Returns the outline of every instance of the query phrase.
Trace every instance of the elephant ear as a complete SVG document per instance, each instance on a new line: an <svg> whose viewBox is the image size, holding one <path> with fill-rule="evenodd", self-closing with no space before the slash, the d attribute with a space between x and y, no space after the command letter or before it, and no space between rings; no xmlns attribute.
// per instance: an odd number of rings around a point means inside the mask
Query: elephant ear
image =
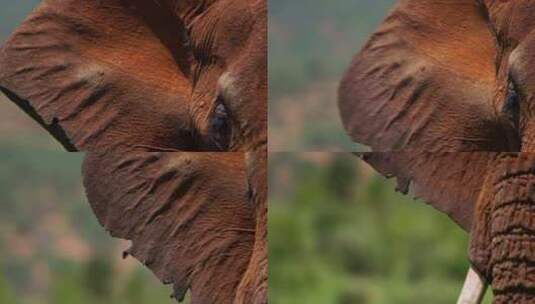
<svg viewBox="0 0 535 304"><path fill-rule="evenodd" d="M495 65L497 53L495 47L496 42L488 24L484 8L475 0L404 0L399 3L354 59L341 84L339 91L339 107L344 126L354 141L371 146L373 151L384 152L396 150L421 149L428 151L497 151L514 144L507 141L503 120L499 119L493 101L495 93L496 71Z"/></svg>
<svg viewBox="0 0 535 304"><path fill-rule="evenodd" d="M496 157L496 153L486 152L432 153L421 153L416 157L413 152L370 152L368 153L358 153L361 157L381 174L388 178L397 177L397 190L405 194L411 191L415 198L419 198L450 217L466 231L471 230L475 207L486 177L486 173L489 162Z"/></svg>
<svg viewBox="0 0 535 304"><path fill-rule="evenodd" d="M0 88L8 97L36 120L69 150L96 150L116 146L155 146L159 148L168 148L186 149L191 146L191 135L185 131L192 123L188 118L188 99L191 89L189 78L190 54L184 45L185 29L176 17L153 1L130 1L116 0L94 1L64 0L45 0L38 7L6 42L0 50Z"/></svg>
<svg viewBox="0 0 535 304"><path fill-rule="evenodd" d="M83 167L84 183L90 204L100 223L115 237L131 240L133 246L124 253L133 256L153 271L164 284L173 284L175 299L182 300L187 290L191 290L192 303L232 303L249 262L255 239L254 207L248 202L246 176L243 153L155 153L133 152L126 154L92 152L87 154Z"/></svg>

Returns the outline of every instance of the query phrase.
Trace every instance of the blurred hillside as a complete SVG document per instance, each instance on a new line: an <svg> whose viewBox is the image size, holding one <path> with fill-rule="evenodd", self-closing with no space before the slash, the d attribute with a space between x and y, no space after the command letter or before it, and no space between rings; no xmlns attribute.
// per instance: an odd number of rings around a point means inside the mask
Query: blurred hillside
<svg viewBox="0 0 535 304"><path fill-rule="evenodd" d="M416 202L394 191L393 181L387 181L373 172L369 167L350 154L324 153L305 153L300 155L284 153L271 153L269 165L269 292L270 303L279 304L317 303L362 304L408 304L419 303L448 304L455 303L469 266L467 256L467 235L446 216L441 214L422 202ZM490 291L485 303L490 303Z"/></svg>
<svg viewBox="0 0 535 304"><path fill-rule="evenodd" d="M347 138L339 119L336 96L338 83L354 55L360 48L368 36L386 15L395 0L361 0L357 1L341 0L324 1L320 0L287 1L279 0L269 0L269 129L269 143L271 151L342 151L362 149Z"/></svg>
<svg viewBox="0 0 535 304"><path fill-rule="evenodd" d="M122 259L121 254L128 246L128 242L112 239L98 223L86 201L82 186L80 170L83 156L81 153L71 153L0 146L0 304L87 304L91 303L118 304L173 303L169 297L172 288L163 286L154 276L139 263L132 258Z"/></svg>

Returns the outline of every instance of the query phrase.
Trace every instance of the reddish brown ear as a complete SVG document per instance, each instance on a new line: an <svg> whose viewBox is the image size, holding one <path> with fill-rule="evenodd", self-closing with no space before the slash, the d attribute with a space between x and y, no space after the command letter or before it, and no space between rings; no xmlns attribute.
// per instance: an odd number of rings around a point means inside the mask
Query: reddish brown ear
<svg viewBox="0 0 535 304"><path fill-rule="evenodd" d="M496 153L474 152L446 153L422 153L418 155L410 152L377 152L373 153L359 153L361 157L381 174L388 178L397 177L397 190L405 194L410 190L414 195L450 217L466 231L470 231L473 218L474 209L484 182L489 161L496 157Z"/></svg>
<svg viewBox="0 0 535 304"><path fill-rule="evenodd" d="M407 149L422 149L426 151L503 151L519 143L507 141L505 128L499 120L493 101L495 94L496 60L495 39L486 18L484 8L476 0L402 0L395 8L354 59L341 84L339 92L339 106L344 126L354 141L371 146L377 152Z"/></svg>
<svg viewBox="0 0 535 304"><path fill-rule="evenodd" d="M243 153L144 153L140 152L123 155L88 153L83 166L84 183L89 201L99 221L113 236L130 240L134 243L127 252L147 266L166 284L173 284L176 298L182 299L187 290L191 289L192 303L233 303L240 282L248 266L255 239L254 206L248 201L246 176Z"/></svg>
<svg viewBox="0 0 535 304"><path fill-rule="evenodd" d="M176 17L153 1L128 1L116 0L94 1L64 0L45 0L28 18L8 40L0 51L0 88L9 97L48 130L69 150L94 150L118 145L129 146L151 146L162 148L189 149L192 145L191 125L188 102L191 89L188 78L190 57L184 43L185 30Z"/></svg>

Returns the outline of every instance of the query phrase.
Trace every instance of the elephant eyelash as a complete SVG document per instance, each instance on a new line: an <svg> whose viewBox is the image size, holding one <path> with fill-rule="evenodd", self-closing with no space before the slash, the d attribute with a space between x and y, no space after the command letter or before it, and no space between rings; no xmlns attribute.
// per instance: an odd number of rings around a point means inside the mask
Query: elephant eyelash
<svg viewBox="0 0 535 304"><path fill-rule="evenodd" d="M222 99L222 97L218 97L215 103L214 109L210 117L209 124L209 131L211 140L216 147L221 150L225 150L228 149L230 138L231 132L230 115L228 109Z"/></svg>
<svg viewBox="0 0 535 304"><path fill-rule="evenodd" d="M502 110L502 113L504 113L517 129L519 124L520 112L520 99L517 88L516 84L510 76L508 83L508 87L506 96Z"/></svg>

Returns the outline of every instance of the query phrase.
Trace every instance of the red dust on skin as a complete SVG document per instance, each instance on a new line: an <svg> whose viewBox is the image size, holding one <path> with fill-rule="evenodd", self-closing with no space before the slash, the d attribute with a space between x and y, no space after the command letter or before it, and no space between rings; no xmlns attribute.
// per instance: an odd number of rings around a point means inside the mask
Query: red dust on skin
<svg viewBox="0 0 535 304"><path fill-rule="evenodd" d="M443 152L472 151L516 151L529 152L533 150L535 136L533 91L535 84L530 68L535 62L534 48L535 4L531 1L482 1L464 0L447 2L407 0L401 1L355 57L339 88L339 107L343 123L348 133L354 141L371 146L374 151L418 150ZM518 114L504 111L511 85L515 88L519 101ZM515 115L519 116L518 123L511 122L510 117Z"/></svg>
<svg viewBox="0 0 535 304"><path fill-rule="evenodd" d="M267 187L266 183L267 109L267 1L226 0L96 1L62 0L44 0L0 49L0 90L56 138L69 151L88 151L83 167L84 183L89 202L99 221L113 236L131 240L133 246L124 253L133 256L153 271L163 283L173 285L175 299L182 300L189 289L193 303L208 304L267 303ZM229 134L212 134L225 129ZM221 153L202 152L226 150Z"/></svg>
<svg viewBox="0 0 535 304"><path fill-rule="evenodd" d="M361 155L386 177L397 176L399 191L406 192L411 188L417 196L448 215L471 234L470 257L473 268L490 283L495 294L494 303L534 303L535 276L532 239L535 229L532 225L533 183L535 160L531 152L535 152L535 75L532 71L535 64L535 5L534 1L404 0L398 4L355 57L339 88L339 110L346 130L354 141L371 146L374 153Z"/></svg>
<svg viewBox="0 0 535 304"><path fill-rule="evenodd" d="M226 0L208 1L133 1L109 0L105 1L47 0L42 2L0 49L0 88L12 100L44 127L69 150L105 150L115 147L149 151L206 151L210 150L251 151L267 143L267 10L265 1ZM229 114L230 137L223 143L213 141L217 136L210 127L216 101L222 101ZM221 96L220 78L226 74L232 75L235 94L230 97Z"/></svg>
<svg viewBox="0 0 535 304"><path fill-rule="evenodd" d="M198 152L162 153L133 152L120 154L90 152L86 157L83 168L84 184L89 202L100 223L115 237L131 240L133 245L124 253L134 257L150 269L164 283L173 285L174 297L180 301L190 289L193 303L213 304L226 303L232 304L267 303L267 214L266 155L253 153L202 153Z"/></svg>

